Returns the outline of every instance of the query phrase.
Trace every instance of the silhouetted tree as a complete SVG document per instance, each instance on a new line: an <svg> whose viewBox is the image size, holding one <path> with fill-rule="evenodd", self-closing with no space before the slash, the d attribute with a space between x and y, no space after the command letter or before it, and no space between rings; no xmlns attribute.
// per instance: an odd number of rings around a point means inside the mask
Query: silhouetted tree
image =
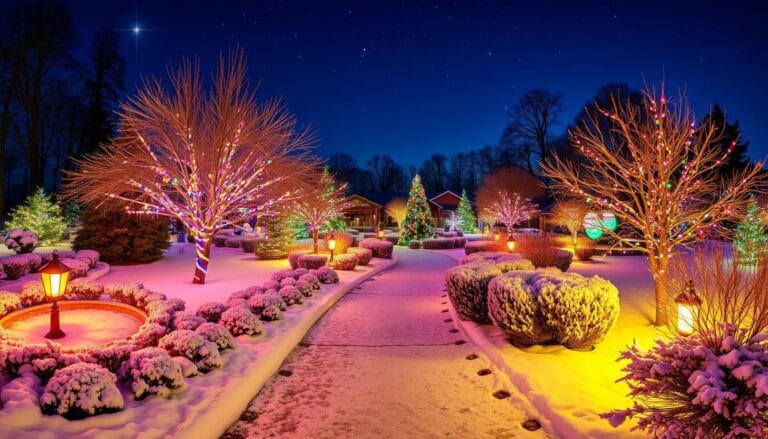
<svg viewBox="0 0 768 439"><path fill-rule="evenodd" d="M749 142L741 140L741 131L739 127L739 122L729 123L726 114L720 106L715 104L707 115L703 117L700 123L702 125L713 124L720 133L720 138L711 144L710 147L718 150L723 161L718 172L725 181L748 167L750 162L747 153Z"/></svg>
<svg viewBox="0 0 768 439"><path fill-rule="evenodd" d="M433 154L431 157L423 162L419 169L419 174L421 177L426 192L435 192L442 191L445 187L445 183L448 172L447 159L443 154Z"/></svg>
<svg viewBox="0 0 768 439"><path fill-rule="evenodd" d="M374 178L376 191L386 193L401 190L404 186L404 174L402 168L388 155L381 156L376 155L366 162Z"/></svg>

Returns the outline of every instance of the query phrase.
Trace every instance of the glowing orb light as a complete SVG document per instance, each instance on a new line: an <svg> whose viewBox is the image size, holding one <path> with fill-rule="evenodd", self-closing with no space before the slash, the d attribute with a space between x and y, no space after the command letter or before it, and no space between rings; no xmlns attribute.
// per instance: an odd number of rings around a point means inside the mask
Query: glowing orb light
<svg viewBox="0 0 768 439"><path fill-rule="evenodd" d="M618 225L618 221L615 215L611 212L606 211L602 213L602 224L604 228L610 231L615 231Z"/></svg>
<svg viewBox="0 0 768 439"><path fill-rule="evenodd" d="M595 240L599 239L603 234L603 228L601 224L601 221L597 213L593 212L590 212L585 215L583 222L583 226L586 234L590 239Z"/></svg>

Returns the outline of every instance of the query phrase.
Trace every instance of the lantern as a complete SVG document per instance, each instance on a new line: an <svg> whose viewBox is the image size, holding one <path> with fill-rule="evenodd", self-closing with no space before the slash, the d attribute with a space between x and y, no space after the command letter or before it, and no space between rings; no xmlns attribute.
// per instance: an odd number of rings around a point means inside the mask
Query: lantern
<svg viewBox="0 0 768 439"><path fill-rule="evenodd" d="M515 246L516 246L516 242L512 235L510 235L506 243L508 249L510 253L514 252Z"/></svg>
<svg viewBox="0 0 768 439"><path fill-rule="evenodd" d="M500 240L501 235L497 230L494 234L494 241L496 241Z"/></svg>
<svg viewBox="0 0 768 439"><path fill-rule="evenodd" d="M327 241L328 247L330 251L330 261L332 262L333 260L334 252L336 245L336 241L335 237L331 236Z"/></svg>
<svg viewBox="0 0 768 439"><path fill-rule="evenodd" d="M603 233L602 224L596 212L590 212L585 215L583 222L583 226L586 234L590 239L595 240L599 239Z"/></svg>
<svg viewBox="0 0 768 439"><path fill-rule="evenodd" d="M384 239L385 233L383 229L379 229L378 234L379 239L382 240Z"/></svg>
<svg viewBox="0 0 768 439"><path fill-rule="evenodd" d="M615 231L618 225L618 221L616 217L612 212L604 211L602 214L602 224L604 228L610 231Z"/></svg>
<svg viewBox="0 0 768 439"><path fill-rule="evenodd" d="M54 251L51 261L39 270L45 293L53 302L51 307L50 322L50 330L44 337L51 339L56 339L64 337L65 333L60 329L59 312L59 308L56 300L65 293L70 268L59 260L58 252Z"/></svg>
<svg viewBox="0 0 768 439"><path fill-rule="evenodd" d="M694 324L702 301L695 291L693 280L689 280L686 290L680 294L675 299L675 303L677 304L678 318L677 327L678 333L686 337L694 332Z"/></svg>

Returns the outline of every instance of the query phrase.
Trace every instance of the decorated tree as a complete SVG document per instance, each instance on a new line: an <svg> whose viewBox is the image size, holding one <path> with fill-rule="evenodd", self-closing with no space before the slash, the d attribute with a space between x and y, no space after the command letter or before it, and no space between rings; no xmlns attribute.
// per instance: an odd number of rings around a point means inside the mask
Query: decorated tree
<svg viewBox="0 0 768 439"><path fill-rule="evenodd" d="M617 241L636 248L646 253L655 284L656 311L655 325L667 325L669 318L669 297L667 289L668 264L678 245L702 238L709 232L719 231L718 224L724 221L736 219L743 215L749 203L749 190L758 183L762 163L749 166L724 181L715 171L729 154L709 147L719 139L719 127L705 122L697 128L692 110L684 97L674 100L668 99L662 91L647 90L644 103L639 105L614 99L589 121L575 128L571 135L579 155L578 164L558 158L544 165L544 172L564 194L586 200L591 198L596 205L614 212L624 225L620 233L607 231ZM618 142L606 145L604 132L598 128L607 124Z"/></svg>
<svg viewBox="0 0 768 439"><path fill-rule="evenodd" d="M287 226L288 220L288 215L284 212L278 212L263 217L259 219L259 225L263 225L264 229L264 236L257 239L255 246L255 254L259 259L268 260L281 259L287 257L290 248L293 242L290 230Z"/></svg>
<svg viewBox="0 0 768 439"><path fill-rule="evenodd" d="M531 203L530 199L524 198L518 193L509 194L505 192L501 192L491 203L483 208L488 217L492 217L498 223L504 224L509 234L513 230L513 226L529 219L538 213L538 207Z"/></svg>
<svg viewBox="0 0 768 439"><path fill-rule="evenodd" d="M318 251L318 235L321 229L330 223L334 219L343 215L343 210L350 205L346 200L346 184L338 185L326 168L320 173L316 173L307 178L301 190L301 197L294 202L291 209L292 213L306 224L313 240L313 250L316 255Z"/></svg>
<svg viewBox="0 0 768 439"><path fill-rule="evenodd" d="M393 199L388 202L385 208L387 213L396 221L399 227L401 227L408 211L407 204L406 200L398 197Z"/></svg>
<svg viewBox="0 0 768 439"><path fill-rule="evenodd" d="M42 245L52 245L59 241L62 237L67 228L67 221L62 214L59 205L51 200L50 195L46 195L43 189L41 188L26 198L25 203L19 206L11 212L10 218L6 224L6 229L12 229L16 228L24 230L30 230L34 232Z"/></svg>
<svg viewBox="0 0 768 439"><path fill-rule="evenodd" d="M212 238L218 229L243 224L253 215L296 198L297 182L316 165L307 156L312 136L297 128L296 120L277 101L257 102L247 83L245 55L235 50L228 58L220 57L210 92L203 91L203 80L198 65L185 61L170 75L171 91L167 91L159 79L145 82L142 90L121 107L119 132L110 146L79 161L77 170L68 174L67 193L85 203L98 206L108 199L118 200L127 213L166 216L177 219L187 227L195 239L196 256L193 283L205 283Z"/></svg>
<svg viewBox="0 0 768 439"><path fill-rule="evenodd" d="M758 255L764 248L768 240L765 235L765 225L759 217L759 208L756 202L752 201L743 220L739 224L736 230L736 238L734 241L734 246L738 254L740 262L747 265L754 265L757 261Z"/></svg>
<svg viewBox="0 0 768 439"><path fill-rule="evenodd" d="M431 212L419 174L413 178L407 203L407 212L400 228L400 237L397 245L408 245L411 240L422 240L433 235L432 227L430 223L431 217Z"/></svg>
<svg viewBox="0 0 768 439"><path fill-rule="evenodd" d="M484 179L477 193L477 206L481 217L490 224L497 223L503 223L510 232L514 225L529 219L538 212L538 207L530 200L544 195L537 178L519 166L512 165L500 168L487 175Z"/></svg>
<svg viewBox="0 0 768 439"><path fill-rule="evenodd" d="M577 240L578 232L582 225L584 218L588 211L587 205L582 201L578 200L558 201L553 208L551 221L554 224L566 227L571 234L574 249L577 249Z"/></svg>
<svg viewBox="0 0 768 439"><path fill-rule="evenodd" d="M478 233L477 221L470 202L467 195L466 190L462 190L461 198L457 208L457 214L459 218L459 226L464 233Z"/></svg>

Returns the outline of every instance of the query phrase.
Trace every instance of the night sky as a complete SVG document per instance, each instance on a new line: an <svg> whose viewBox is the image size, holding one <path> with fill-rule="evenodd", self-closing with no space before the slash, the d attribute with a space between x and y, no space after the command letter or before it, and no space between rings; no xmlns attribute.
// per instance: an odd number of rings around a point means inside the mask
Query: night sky
<svg viewBox="0 0 768 439"><path fill-rule="evenodd" d="M261 82L259 97L280 97L302 123L310 124L318 133L320 155L347 151L362 164L373 154L389 154L402 164L417 164L433 153L451 154L496 143L506 122L506 110L524 92L535 87L564 92L566 109L562 122L567 124L602 84L616 80L641 88L644 79L653 84L665 76L670 93L685 87L696 111L703 115L713 103L721 103L731 120L739 120L753 158L768 156L768 2L754 1L668 2L631 2L609 1L579 2L395 2L321 2L69 1L69 6L83 47L97 28L105 26L121 30L128 64L127 93L132 93L141 74L164 75L165 67L185 56L199 55L207 71L219 52L240 45L249 55L251 78ZM136 37L131 30L137 23L141 30Z"/></svg>

